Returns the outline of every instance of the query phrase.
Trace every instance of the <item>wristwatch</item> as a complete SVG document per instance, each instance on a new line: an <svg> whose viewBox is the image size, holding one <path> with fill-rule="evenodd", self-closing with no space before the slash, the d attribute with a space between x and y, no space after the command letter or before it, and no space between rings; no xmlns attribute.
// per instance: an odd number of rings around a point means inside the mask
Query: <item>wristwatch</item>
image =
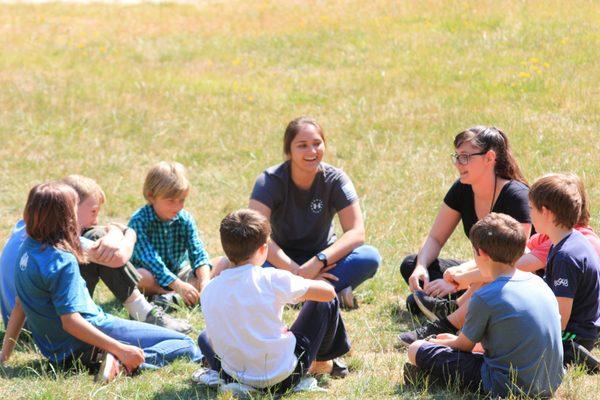
<svg viewBox="0 0 600 400"><path fill-rule="evenodd" d="M316 255L316 258L323 263L323 267L325 267L328 265L328 261L326 256L324 253L320 252Z"/></svg>

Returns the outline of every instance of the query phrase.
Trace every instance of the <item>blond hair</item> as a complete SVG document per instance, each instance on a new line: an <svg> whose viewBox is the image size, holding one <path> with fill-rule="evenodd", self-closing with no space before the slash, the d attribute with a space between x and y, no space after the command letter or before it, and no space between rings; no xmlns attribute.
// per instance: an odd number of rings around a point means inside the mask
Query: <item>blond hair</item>
<svg viewBox="0 0 600 400"><path fill-rule="evenodd" d="M88 198L92 196L98 201L100 205L104 204L106 200L105 194L101 188L96 181L88 177L80 175L72 174L62 179L61 182L66 184L72 187L77 193L79 197L79 204L83 203Z"/></svg>
<svg viewBox="0 0 600 400"><path fill-rule="evenodd" d="M190 185L186 173L185 167L181 164L177 162L169 162L161 161L153 166L149 171L146 176L143 188L143 194L146 200L159 197L166 198L176 198L186 194L189 190Z"/></svg>

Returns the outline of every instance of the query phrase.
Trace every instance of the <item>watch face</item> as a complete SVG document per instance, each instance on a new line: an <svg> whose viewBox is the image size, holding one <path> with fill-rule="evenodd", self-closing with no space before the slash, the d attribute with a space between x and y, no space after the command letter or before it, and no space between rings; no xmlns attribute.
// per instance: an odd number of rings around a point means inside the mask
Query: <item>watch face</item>
<svg viewBox="0 0 600 400"><path fill-rule="evenodd" d="M317 258L318 260L323 262L326 261L326 256L324 254L320 253L317 256Z"/></svg>

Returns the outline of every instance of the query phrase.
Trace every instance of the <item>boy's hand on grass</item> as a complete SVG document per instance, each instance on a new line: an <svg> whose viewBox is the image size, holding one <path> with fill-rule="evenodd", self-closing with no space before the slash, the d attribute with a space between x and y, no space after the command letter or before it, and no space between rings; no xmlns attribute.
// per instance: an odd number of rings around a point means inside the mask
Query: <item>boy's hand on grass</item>
<svg viewBox="0 0 600 400"><path fill-rule="evenodd" d="M171 288L180 295L188 306L192 306L198 303L200 296L200 292L192 285L179 279L178 279L171 284Z"/></svg>
<svg viewBox="0 0 600 400"><path fill-rule="evenodd" d="M123 344L119 350L115 355L123 365L129 373L133 372L145 361L145 357L142 349L134 346Z"/></svg>

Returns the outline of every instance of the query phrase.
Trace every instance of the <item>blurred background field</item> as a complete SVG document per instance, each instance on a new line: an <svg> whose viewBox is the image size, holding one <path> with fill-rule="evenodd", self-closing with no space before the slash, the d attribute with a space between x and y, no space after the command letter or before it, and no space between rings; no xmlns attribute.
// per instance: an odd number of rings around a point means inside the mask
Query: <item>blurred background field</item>
<svg viewBox="0 0 600 400"><path fill-rule="evenodd" d="M394 347L396 334L414 326L403 310L407 288L401 281L398 266L404 255L416 251L429 228L445 193L457 175L449 159L454 134L474 124L498 125L508 134L517 157L530 183L545 172L575 172L583 178L591 197L592 226L600 228L600 4L595 1L403 1L233 1L200 1L193 5L153 4L131 6L98 4L0 5L0 240L3 244L20 215L30 186L76 172L97 179L109 198L101 219L126 221L143 202L141 188L147 167L159 160L177 160L187 166L193 188L186 206L195 216L211 255L221 254L217 224L228 211L245 206L255 178L265 168L283 160L281 140L286 123L298 115L312 115L323 124L328 140L326 161L345 170L357 186L366 218L368 242L379 248L384 260L378 275L358 290L361 309L345 314L355 352L347 359L353 371L348 380L323 382L328 394L295 395L290 398L364 398L441 399L461 396L452 391L425 393L404 388L401 376L405 355ZM145 399L218 397L216 392L191 386L188 378L195 367L185 362L101 387L85 374L67 375L44 370L33 351L20 352L8 368L0 372L0 396L8 398L136 398ZM571 369L557 396L562 399L600 399L600 379ZM466 259L470 251L461 229L457 230L443 254ZM108 310L124 315L107 291L101 289L95 299ZM190 318L199 330L204 324L198 309L179 311L178 316Z"/></svg>

